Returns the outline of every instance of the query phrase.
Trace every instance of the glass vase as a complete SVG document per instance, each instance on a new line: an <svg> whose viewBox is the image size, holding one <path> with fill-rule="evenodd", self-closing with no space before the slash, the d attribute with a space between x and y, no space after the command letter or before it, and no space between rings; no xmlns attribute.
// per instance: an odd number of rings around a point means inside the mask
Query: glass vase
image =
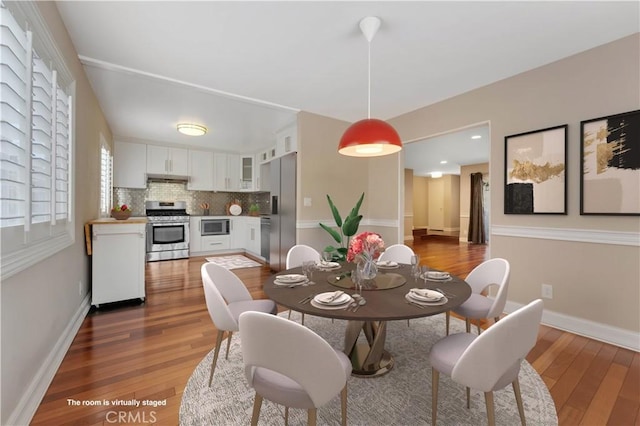
<svg viewBox="0 0 640 426"><path fill-rule="evenodd" d="M370 257L367 257L362 259L360 263L358 264L359 274L362 280L372 280L376 277L377 273L377 266L374 259Z"/></svg>

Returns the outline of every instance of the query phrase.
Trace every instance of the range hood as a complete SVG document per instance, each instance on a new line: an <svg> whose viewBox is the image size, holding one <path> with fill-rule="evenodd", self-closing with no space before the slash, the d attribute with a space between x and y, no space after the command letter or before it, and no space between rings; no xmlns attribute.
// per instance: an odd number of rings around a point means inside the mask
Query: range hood
<svg viewBox="0 0 640 426"><path fill-rule="evenodd" d="M175 183L188 183L189 179L189 176L183 176L163 175L147 174L147 182Z"/></svg>

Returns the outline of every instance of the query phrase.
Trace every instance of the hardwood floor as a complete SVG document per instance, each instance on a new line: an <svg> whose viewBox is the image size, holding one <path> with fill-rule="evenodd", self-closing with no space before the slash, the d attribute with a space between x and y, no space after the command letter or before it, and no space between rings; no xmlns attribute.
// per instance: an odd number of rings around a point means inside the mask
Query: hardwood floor
<svg viewBox="0 0 640 426"><path fill-rule="evenodd" d="M194 368L212 348L216 333L206 309L200 276L200 267L205 258L149 263L146 270L147 296L145 305L121 305L113 309L90 313L84 321L32 421L32 425L86 425L150 423L165 425L177 424L182 392ZM537 344L527 357L549 388L557 409L560 425L640 425L640 354L541 325ZM421 257L421 262L463 277L486 258L484 246L461 244L449 238L429 237L414 244L413 248ZM265 267L234 270L246 284L254 298L265 298L261 283L271 272ZM106 400L154 400L167 404L157 407L139 407L94 405Z"/></svg>

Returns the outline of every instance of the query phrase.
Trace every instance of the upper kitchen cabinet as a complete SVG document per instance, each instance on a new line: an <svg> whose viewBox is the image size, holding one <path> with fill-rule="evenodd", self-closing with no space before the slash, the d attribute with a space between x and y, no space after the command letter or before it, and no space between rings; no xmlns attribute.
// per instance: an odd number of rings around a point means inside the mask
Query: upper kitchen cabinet
<svg viewBox="0 0 640 426"><path fill-rule="evenodd" d="M114 141L114 155L113 160L114 164L113 179L113 183L114 187L146 189L146 168L147 146L144 144Z"/></svg>
<svg viewBox="0 0 640 426"><path fill-rule="evenodd" d="M188 150L179 148L173 148L151 145L147 145L147 163L146 167L148 175L167 176L177 176L184 177L188 176Z"/></svg>
<svg viewBox="0 0 640 426"><path fill-rule="evenodd" d="M205 151L189 150L189 181L187 184L187 190L193 190L210 191L215 189L214 184L214 153L209 151Z"/></svg>
<svg viewBox="0 0 640 426"><path fill-rule="evenodd" d="M293 152L297 152L297 125L293 125L283 129L277 133L276 138L275 156L280 157L288 154Z"/></svg>
<svg viewBox="0 0 640 426"><path fill-rule="evenodd" d="M238 191L240 188L240 155L236 154L214 153L214 190L221 191Z"/></svg>
<svg viewBox="0 0 640 426"><path fill-rule="evenodd" d="M240 190L254 190L256 185L256 176L254 168L254 156L250 156L242 155L240 158Z"/></svg>

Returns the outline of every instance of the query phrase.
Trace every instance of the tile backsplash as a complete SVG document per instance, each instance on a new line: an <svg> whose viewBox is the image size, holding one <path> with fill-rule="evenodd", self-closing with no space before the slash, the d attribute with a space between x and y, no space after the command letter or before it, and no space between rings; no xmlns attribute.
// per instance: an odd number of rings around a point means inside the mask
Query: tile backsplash
<svg viewBox="0 0 640 426"><path fill-rule="evenodd" d="M196 191L187 190L186 183L162 182L148 182L147 189L114 188L113 198L114 204L127 204L133 211L133 216L145 216L145 201L187 201L187 212L191 215L203 215L203 209L199 206L203 203L209 203L209 215L226 215L225 204L238 199L243 210L243 214L247 214L250 204L258 204L261 214L270 214L270 194L266 192L230 192Z"/></svg>

